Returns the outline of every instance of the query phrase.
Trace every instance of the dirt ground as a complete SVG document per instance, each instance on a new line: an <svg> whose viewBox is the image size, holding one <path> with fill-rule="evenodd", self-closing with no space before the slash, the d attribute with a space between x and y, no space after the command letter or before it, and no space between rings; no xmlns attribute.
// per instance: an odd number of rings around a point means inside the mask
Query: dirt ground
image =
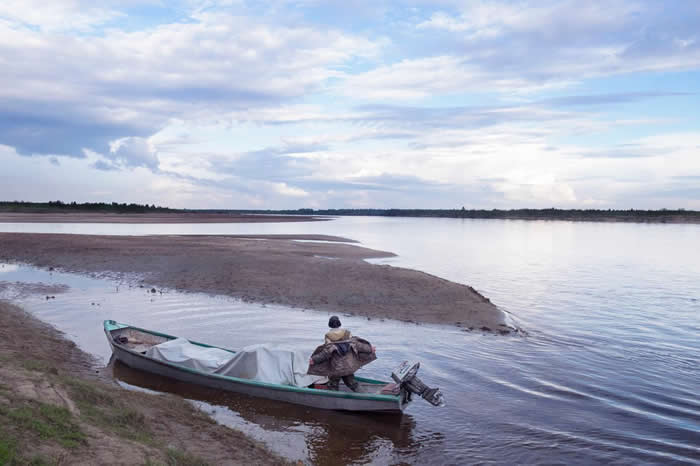
<svg viewBox="0 0 700 466"><path fill-rule="evenodd" d="M181 398L171 395L154 395L122 389L102 375L92 359L54 329L7 302L0 301L0 465L192 465L271 465L288 463L242 433L217 424Z"/></svg>
<svg viewBox="0 0 700 466"><path fill-rule="evenodd" d="M271 223L322 221L330 219L328 218L308 216L258 215L203 213L154 213L138 214L128 213L120 214L116 213L82 212L46 212L38 213L4 212L0 211L0 223L138 223L146 223L150 224L157 223Z"/></svg>
<svg viewBox="0 0 700 466"><path fill-rule="evenodd" d="M305 235L253 236L106 236L47 234L0 233L0 261L29 263L37 266L81 273L112 273L122 278L137 275L144 284L177 290L227 295L250 301L279 304L302 308L418 322L457 325L467 328L506 333L512 329L507 325L505 313L471 287L452 282L418 271L384 265L368 264L363 258L389 257L394 254L347 244L299 242L292 239L312 239L330 241L350 241L343 238Z"/></svg>

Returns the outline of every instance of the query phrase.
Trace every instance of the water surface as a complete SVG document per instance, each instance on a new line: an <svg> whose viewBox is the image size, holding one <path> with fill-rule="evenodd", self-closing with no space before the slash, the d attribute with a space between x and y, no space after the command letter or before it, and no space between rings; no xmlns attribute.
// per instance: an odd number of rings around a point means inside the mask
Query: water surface
<svg viewBox="0 0 700 466"><path fill-rule="evenodd" d="M528 336L506 337L464 332L449 326L416 325L341 316L346 325L378 346L379 359L362 370L369 377L386 378L392 367L403 359L421 359L423 380L443 388L449 407L440 410L418 400L403 417L330 413L184 387L117 366L114 374L124 383L162 391L175 391L198 401L218 419L248 431L285 454L320 464L330 464L335 456L357 463L527 463L699 464L700 452L700 253L696 245L700 236L699 225L673 225L436 219L344 218L331 222L282 224L118 225L92 224L0 224L3 231L19 231L106 234L249 234L300 233L340 235L361 241L364 246L395 252L400 256L380 262L422 270L451 280L472 285L514 316ZM227 298L169 292L161 294L113 282L19 268L0 268L0 281L28 280L68 284L72 291L53 300L29 298L26 307L63 330L88 351L107 359L110 350L100 329L102 319L111 318L231 348L267 341L310 352L324 333L328 314L244 303Z"/></svg>

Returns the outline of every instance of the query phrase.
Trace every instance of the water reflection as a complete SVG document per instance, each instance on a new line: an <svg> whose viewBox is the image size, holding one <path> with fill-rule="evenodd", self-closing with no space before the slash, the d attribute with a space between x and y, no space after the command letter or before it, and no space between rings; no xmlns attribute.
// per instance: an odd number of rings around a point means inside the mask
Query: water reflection
<svg viewBox="0 0 700 466"><path fill-rule="evenodd" d="M235 396L226 399L191 396L216 418L240 427L285 455L321 463L336 461L336 455L344 462L443 464L495 463L500 464L657 464L662 463L697 464L700 457L700 403L698 398L700 347L700 253L698 247L699 225L649 225L542 222L462 221L451 219L350 219L308 224L99 226L114 234L318 233L358 239L368 246L400 254L386 262L394 266L413 267L454 281L471 284L516 316L529 335L509 338L464 332L449 326L421 326L349 317L342 319L354 332L377 343L380 358L365 368L367 377L385 379L395 364L406 358L422 361L421 378L445 391L449 407L438 410L418 400L400 420L320 412L265 403ZM20 268L2 274L0 280L66 283L72 290L51 300L25 300L26 308L69 334L84 350L107 359L111 353L101 330L101 320L110 318L235 349L264 340L309 352L325 332L328 314L254 305L225 298L174 293L153 296L143 290L121 287L117 293L113 282ZM25 228L95 233L89 225L54 226L34 224Z"/></svg>
<svg viewBox="0 0 700 466"><path fill-rule="evenodd" d="M240 430L245 430L248 422L264 429L256 435L269 444L275 432L292 433L302 433L304 448L300 445L292 445L292 454L296 457L306 457L316 465L332 465L376 461L386 464L391 462L397 449L404 460L413 456L424 442L418 442L414 437L415 419L409 414L372 414L346 413L312 409L296 405L215 390L136 370L112 359L108 366L115 379L126 384L158 392L175 394L191 400L204 402L216 412L214 406L228 408L234 415L219 415L218 420ZM443 435L434 434L430 443L436 444L442 441Z"/></svg>

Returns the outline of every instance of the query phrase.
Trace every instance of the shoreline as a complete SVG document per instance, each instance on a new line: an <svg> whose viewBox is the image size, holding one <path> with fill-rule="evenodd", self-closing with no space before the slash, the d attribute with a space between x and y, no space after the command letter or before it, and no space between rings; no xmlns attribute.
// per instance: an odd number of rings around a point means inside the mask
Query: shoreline
<svg viewBox="0 0 700 466"><path fill-rule="evenodd" d="M463 220L502 220L547 221L629 223L700 224L700 211L680 209L663 209L655 210L633 209L626 210L612 209L557 209L553 208L539 209L468 209L368 209L308 209L286 210L231 210L227 212L237 214L300 215L308 215L342 217L365 216L369 217L410 218L454 219Z"/></svg>
<svg viewBox="0 0 700 466"><path fill-rule="evenodd" d="M508 325L506 314L473 288L415 270L368 263L363 259L393 257L393 253L374 250L347 243L353 240L320 235L158 236L143 236L139 237L49 234L0 233L0 262L21 262L40 267L87 274L108 273L123 277L139 277L139 283L186 292L199 292L231 296L246 301L336 313L345 313L374 318L386 318L410 322L453 325L469 330L481 330L506 334L518 330ZM293 241L297 239L330 241L322 243Z"/></svg>
<svg viewBox="0 0 700 466"><path fill-rule="evenodd" d="M209 213L183 212L173 213L111 213L89 212L16 212L0 211L0 223L103 223L146 224L221 223L277 223L327 221L331 219L312 216L301 216L249 214Z"/></svg>
<svg viewBox="0 0 700 466"><path fill-rule="evenodd" d="M644 215L642 210L634 214L624 211L583 215L574 213L562 213L554 214L543 212L525 214L517 212L501 211L495 214L488 210L478 214L471 212L463 215L458 211L448 211L444 214L434 215L397 215L369 213L363 215L347 213L342 210L320 210L313 212L300 214L295 211L268 211L250 212L246 211L216 212L152 212L136 213L98 212L63 210L54 210L18 211L0 209L0 223L101 223L134 224L176 224L199 223L284 223L330 221L337 217L348 217L365 216L385 218L421 218L467 220L536 221L555 222L662 224L700 224L700 216L692 211L680 213L653 211L653 215Z"/></svg>
<svg viewBox="0 0 700 466"><path fill-rule="evenodd" d="M0 425L0 464L60 464L69 459L71 464L257 464L283 465L289 463L240 431L218 424L206 414L178 396L166 394L152 394L120 388L108 374L110 368L99 368L92 357L78 348L59 331L10 302L0 300Z"/></svg>

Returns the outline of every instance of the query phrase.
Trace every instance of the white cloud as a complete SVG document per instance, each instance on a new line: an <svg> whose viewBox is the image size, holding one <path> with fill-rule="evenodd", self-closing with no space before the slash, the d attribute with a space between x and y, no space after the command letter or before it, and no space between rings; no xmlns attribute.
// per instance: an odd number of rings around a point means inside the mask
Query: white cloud
<svg viewBox="0 0 700 466"><path fill-rule="evenodd" d="M128 167L143 167L155 170L158 168L159 162L158 156L154 147L147 139L136 137L127 137L110 142L110 151L108 157L114 160L119 164Z"/></svg>
<svg viewBox="0 0 700 466"><path fill-rule="evenodd" d="M274 190L278 193L284 196L299 197L305 197L309 196L309 193L299 188L292 186L287 185L287 183L273 183L272 185Z"/></svg>
<svg viewBox="0 0 700 466"><path fill-rule="evenodd" d="M597 1L584 2L568 0L536 2L472 1L460 6L458 12L438 11L416 25L416 31L424 42L434 42L433 50L438 54L407 58L351 76L339 86L345 94L358 98L379 99L420 99L437 95L492 92L511 94L565 87L589 78L650 71L672 71L694 69L700 66L700 46L697 29L700 19L700 12L682 1L666 9L659 3L628 0L615 2ZM677 9L676 14L669 15L670 8ZM436 32L441 34L438 41L433 37Z"/></svg>
<svg viewBox="0 0 700 466"><path fill-rule="evenodd" d="M350 96L364 100L414 100L437 96L489 92L518 93L528 93L567 86L574 80L573 76L564 79L560 77L549 81L532 80L525 76L491 71L463 57L443 55L439 56L406 60L393 64L378 67L366 72L349 76L338 84L338 91Z"/></svg>
<svg viewBox="0 0 700 466"><path fill-rule="evenodd" d="M53 0L49 1L33 0L3 0L0 4L0 19L4 19L25 25L39 28L45 31L63 31L70 30L85 31L122 15L114 9L100 5L96 5L94 1L78 0Z"/></svg>
<svg viewBox="0 0 700 466"><path fill-rule="evenodd" d="M512 2L479 0L466 3L458 15L451 15L445 12L435 12L429 19L418 24L418 29L440 29L452 32L467 32L466 39L493 37L515 32L538 32L545 35L555 34L565 29L572 35L581 32L588 32L592 29L604 27L617 27L629 17L640 12L642 7L634 1L624 1L610 2L595 0L584 3L570 0L560 1L542 1L535 3L520 1Z"/></svg>
<svg viewBox="0 0 700 466"><path fill-rule="evenodd" d="M199 13L193 22L174 23L128 32L109 28L99 36L84 36L44 32L0 22L0 63L5 71L0 78L0 114L24 114L23 125L44 125L49 128L33 139L17 137L17 129L0 128L0 141L14 145L23 153L68 153L50 150L60 136L66 149L75 154L85 147L102 152L107 141L130 136L147 137L159 130L171 119L214 121L227 118L232 111L273 106L322 88L330 79L341 75L334 68L348 60L368 58L377 55L381 45L359 36L328 29L315 29L305 26L290 27L267 24L249 18L227 14Z"/></svg>

